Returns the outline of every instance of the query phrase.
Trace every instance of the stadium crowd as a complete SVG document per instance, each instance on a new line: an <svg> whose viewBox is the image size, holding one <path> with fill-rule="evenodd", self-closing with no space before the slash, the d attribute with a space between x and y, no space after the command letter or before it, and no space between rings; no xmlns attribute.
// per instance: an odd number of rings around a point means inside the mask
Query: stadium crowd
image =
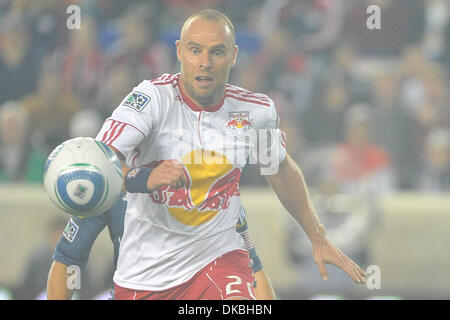
<svg viewBox="0 0 450 320"><path fill-rule="evenodd" d="M282 120L281 126L287 132L290 150L304 166L309 183L316 186L326 180L346 190L356 181L375 180L382 189L418 189L432 191L450 190L449 96L450 36L449 3L438 0L406 0L392 1L372 0L346 1L342 0L274 1L176 1L61 1L49 0L36 2L12 0L2 2L0 9L0 122L1 134L0 181L19 181L40 182L43 162L53 147L70 137L94 135L103 121L133 87L143 79L151 79L165 72L178 72L174 43L184 18L200 8L211 7L218 8L230 16L235 25L240 54L231 82L254 91L266 93L274 99ZM381 7L381 30L368 30L366 9L372 3ZM81 9L81 29L68 30L66 8L75 2ZM243 179L244 184L258 184L259 180Z"/></svg>
<svg viewBox="0 0 450 320"><path fill-rule="evenodd" d="M395 191L450 192L450 3L446 0L245 0L162 0L146 1L92 0L80 1L46 0L40 1L4 0L0 5L0 183L28 182L41 183L45 159L54 147L71 137L96 135L103 122L135 85L144 79L152 79L166 72L179 73L174 44L185 18L201 8L215 8L227 14L235 25L239 54L230 82L253 91L265 93L274 99L281 119L281 128L286 132L288 151L299 163L311 187L322 192L382 193ZM369 30L366 24L368 6L374 4L381 8L381 30ZM67 7L73 3L81 7L81 28L72 30L67 27ZM260 185L266 182L261 176L243 173L242 185ZM249 172L257 169L249 165Z"/></svg>

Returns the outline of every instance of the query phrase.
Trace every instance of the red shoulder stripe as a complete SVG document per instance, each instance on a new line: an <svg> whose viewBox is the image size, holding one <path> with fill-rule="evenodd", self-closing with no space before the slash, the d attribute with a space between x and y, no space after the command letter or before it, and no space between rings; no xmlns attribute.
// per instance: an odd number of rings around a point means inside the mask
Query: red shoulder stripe
<svg viewBox="0 0 450 320"><path fill-rule="evenodd" d="M121 124L113 119L110 127L105 133L102 138L102 142L103 142L106 144L108 144L108 141L114 136L118 126Z"/></svg>
<svg viewBox="0 0 450 320"><path fill-rule="evenodd" d="M228 93L224 96L227 97L229 97L240 101L252 103L265 106L270 107L270 104L262 101L260 100L254 100L238 96L236 96L232 95Z"/></svg>
<svg viewBox="0 0 450 320"><path fill-rule="evenodd" d="M174 84L178 78L177 75L172 74L164 76L164 79L156 79L153 81L151 82L155 85L161 85Z"/></svg>
<svg viewBox="0 0 450 320"><path fill-rule="evenodd" d="M233 85L227 84L226 87L230 89L232 89L239 92L247 94L262 95L261 93L257 93L246 89L244 88L238 87Z"/></svg>
<svg viewBox="0 0 450 320"><path fill-rule="evenodd" d="M128 124L122 123L120 124L120 128L116 135L105 144L109 145L113 145L112 144L122 133L124 129L127 125Z"/></svg>
<svg viewBox="0 0 450 320"><path fill-rule="evenodd" d="M245 93L241 91L235 90L227 89L227 93L228 92L235 94L244 98L250 98L263 101L267 103L269 103L269 101L267 97L263 96L253 93Z"/></svg>
<svg viewBox="0 0 450 320"><path fill-rule="evenodd" d="M133 128L139 132L145 137L145 135L142 131L132 124L123 122L110 118L105 120L106 121L112 121L112 123L110 127L105 133L102 138L102 142L106 143L104 144L109 144L104 141L110 140L114 135L114 133L119 125L121 124L125 125L122 127L128 126ZM107 139L106 137L109 133L109 137ZM117 137L114 138L114 139L115 140Z"/></svg>
<svg viewBox="0 0 450 320"><path fill-rule="evenodd" d="M109 120L111 119L107 120L108 121L112 121L109 129L105 131L105 132L101 140L101 142L105 142L107 135L110 131L113 126L114 126L115 122L114 120Z"/></svg>
<svg viewBox="0 0 450 320"><path fill-rule="evenodd" d="M160 76L160 77L154 79L148 80L153 83L154 82L158 81L162 81L162 77L164 76Z"/></svg>
<svg viewBox="0 0 450 320"><path fill-rule="evenodd" d="M269 101L268 97L263 94L259 93L256 93L243 88L238 87L228 84L226 86L228 91L239 94L245 97L254 97L254 98L263 100L267 102L269 102Z"/></svg>
<svg viewBox="0 0 450 320"><path fill-rule="evenodd" d="M163 82L168 81L173 79L175 75L171 74L164 74L159 77L154 79L151 79L150 82Z"/></svg>
<svg viewBox="0 0 450 320"><path fill-rule="evenodd" d="M160 85L175 84L176 82L174 78L173 80L164 82L158 82L152 83L155 85Z"/></svg>

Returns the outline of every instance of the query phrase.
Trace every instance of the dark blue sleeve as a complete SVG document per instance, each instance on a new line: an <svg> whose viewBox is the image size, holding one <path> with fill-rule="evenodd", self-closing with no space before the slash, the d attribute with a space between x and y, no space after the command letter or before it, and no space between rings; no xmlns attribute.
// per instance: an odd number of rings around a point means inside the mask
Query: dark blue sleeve
<svg viewBox="0 0 450 320"><path fill-rule="evenodd" d="M256 254L256 250L254 247L250 250L249 255L250 253L250 258L252 261L252 267L253 273L255 273L263 269L262 263L257 253Z"/></svg>
<svg viewBox="0 0 450 320"><path fill-rule="evenodd" d="M53 260L68 265L77 265L81 268L85 268L87 262L94 242L98 235L106 225L108 211L95 217L88 217L84 218L76 217L75 216L70 219L63 233L56 246L53 256Z"/></svg>
<svg viewBox="0 0 450 320"><path fill-rule="evenodd" d="M119 199L111 209L110 208L110 213L107 217L107 223L111 240L113 244L114 248L114 266L116 268L119 251L121 236L122 238L124 227L124 219L127 206L127 193L122 193Z"/></svg>
<svg viewBox="0 0 450 320"><path fill-rule="evenodd" d="M245 209L241 205L241 210L237 225L236 226L236 231L243 237L245 244L245 248L249 253L250 258L252 262L252 269L254 273L255 273L263 269L262 263L257 253L253 243L251 239L250 234L248 228L248 224L246 220L246 213Z"/></svg>

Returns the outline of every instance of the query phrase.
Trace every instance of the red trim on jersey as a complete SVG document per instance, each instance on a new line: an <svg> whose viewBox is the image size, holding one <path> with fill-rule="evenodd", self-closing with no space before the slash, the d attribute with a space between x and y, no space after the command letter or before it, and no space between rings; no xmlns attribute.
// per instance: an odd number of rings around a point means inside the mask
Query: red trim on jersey
<svg viewBox="0 0 450 320"><path fill-rule="evenodd" d="M171 81L162 82L158 82L152 83L155 85L161 85L174 84L175 82L175 80L171 80Z"/></svg>
<svg viewBox="0 0 450 320"><path fill-rule="evenodd" d="M111 129L112 127L115 123L115 121L111 119L110 119L106 120L106 121L110 120L108 121L112 121L110 128L107 130L105 132L101 140L101 142L105 142L106 137L108 133Z"/></svg>
<svg viewBox="0 0 450 320"><path fill-rule="evenodd" d="M122 123L119 125L121 126L119 130L115 136L106 144L108 145L112 145L112 144L122 133L124 129L127 125L128 124Z"/></svg>
<svg viewBox="0 0 450 320"><path fill-rule="evenodd" d="M120 124L118 121L112 120L112 123L110 127L103 137L102 142L103 142L108 145L108 141L113 137L117 129L117 128Z"/></svg>
<svg viewBox="0 0 450 320"><path fill-rule="evenodd" d="M174 75L172 74L164 74L160 76L160 77L149 80L151 82L165 81L169 79L172 79Z"/></svg>
<svg viewBox="0 0 450 320"><path fill-rule="evenodd" d="M265 103L269 103L269 101L267 98L259 96L254 94L246 93L242 93L238 91L234 90L227 89L226 92L229 93L239 96L239 97L253 99L258 100Z"/></svg>
<svg viewBox="0 0 450 320"><path fill-rule="evenodd" d="M165 77L165 75L161 75L160 77L153 79L149 80L152 82L159 81L164 81Z"/></svg>
<svg viewBox="0 0 450 320"><path fill-rule="evenodd" d="M270 107L270 104L265 102L263 102L260 100L254 100L242 97L232 95L228 93L224 96L231 98L241 101L246 102L252 103L265 106Z"/></svg>
<svg viewBox="0 0 450 320"><path fill-rule="evenodd" d="M155 79L149 80L151 82L155 85L162 85L173 84L178 79L177 74L165 74L160 77Z"/></svg>
<svg viewBox="0 0 450 320"><path fill-rule="evenodd" d="M227 84L226 87L229 90L233 90L237 91L241 93L248 94L250 94L261 97L262 98L268 98L267 96L261 93L257 93L246 89L244 88L229 84Z"/></svg>
<svg viewBox="0 0 450 320"><path fill-rule="evenodd" d="M227 88L226 91L238 94L239 96L257 99L257 100L261 100L265 102L269 103L269 99L264 95L256 93L240 88L227 84Z"/></svg>
<svg viewBox="0 0 450 320"><path fill-rule="evenodd" d="M215 112L217 111L223 106L225 98L225 94L223 97L216 105L211 106L204 108L199 107L191 98L187 96L187 95L184 91L181 84L181 81L178 81L178 86L183 100L187 105L187 106L193 110L198 112L202 111L209 112ZM177 78L181 80L181 76Z"/></svg>
<svg viewBox="0 0 450 320"><path fill-rule="evenodd" d="M145 137L145 134L139 129L133 125L132 124L120 121L109 118L110 119L105 120L105 122L107 121L111 121L113 122L110 128L104 135L102 139L102 142L106 142L104 140L106 136L107 133L111 130L114 123L123 124L126 126L129 126L137 130L138 131ZM107 139L111 139L112 135L111 133L110 138Z"/></svg>
<svg viewBox="0 0 450 320"><path fill-rule="evenodd" d="M282 146L286 149L286 137L284 132L281 132L281 138L282 136L281 142Z"/></svg>

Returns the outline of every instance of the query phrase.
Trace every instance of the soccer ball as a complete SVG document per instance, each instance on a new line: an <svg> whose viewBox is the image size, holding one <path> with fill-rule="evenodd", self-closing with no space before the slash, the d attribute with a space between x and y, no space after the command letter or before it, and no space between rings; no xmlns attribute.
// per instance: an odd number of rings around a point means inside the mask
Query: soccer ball
<svg viewBox="0 0 450 320"><path fill-rule="evenodd" d="M88 137L80 137L63 142L53 150L46 161L43 178L45 188L52 202L60 209L74 216L86 217L98 215L111 208L120 195L122 184L122 177L121 164L116 154L105 144Z"/></svg>

